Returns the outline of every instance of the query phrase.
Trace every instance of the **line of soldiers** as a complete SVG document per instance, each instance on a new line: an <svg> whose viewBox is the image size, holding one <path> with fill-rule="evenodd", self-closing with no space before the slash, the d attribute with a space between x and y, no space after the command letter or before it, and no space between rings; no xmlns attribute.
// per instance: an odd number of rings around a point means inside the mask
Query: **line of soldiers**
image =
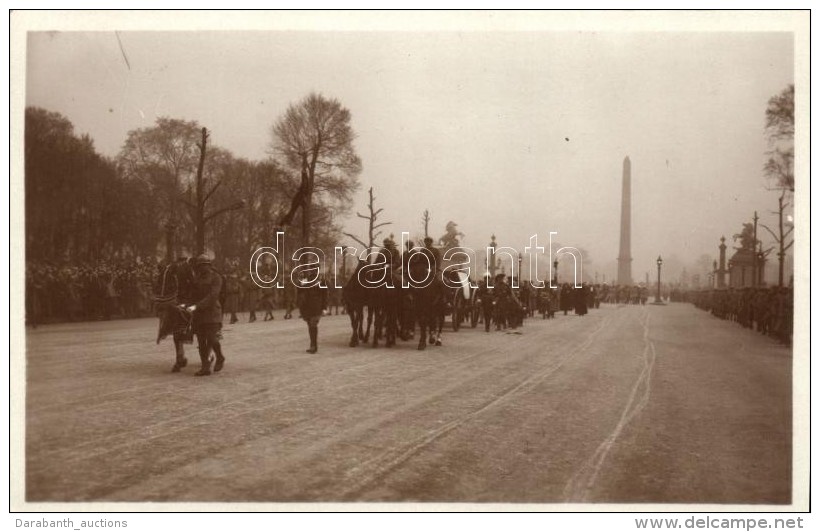
<svg viewBox="0 0 820 532"><path fill-rule="evenodd" d="M248 322L252 323L257 320L257 311L263 314L263 321L270 321L275 319L274 310L284 309L284 319L291 319L297 303L297 291L290 279L290 274L284 275L283 290L272 287L260 288L251 278L249 272L237 265L231 265L225 273L226 289L226 297L223 312L230 316L230 324L239 322L237 312L249 312ZM327 290L328 308L337 315L344 311L341 299L341 291L330 283ZM273 270L267 265L260 264L258 272L261 279L267 280L273 278Z"/></svg>
<svg viewBox="0 0 820 532"><path fill-rule="evenodd" d="M733 321L742 326L773 337L786 344L791 344L793 327L793 287L774 287L754 287L703 290L678 293L676 299L692 302L696 307L710 312L718 318Z"/></svg>

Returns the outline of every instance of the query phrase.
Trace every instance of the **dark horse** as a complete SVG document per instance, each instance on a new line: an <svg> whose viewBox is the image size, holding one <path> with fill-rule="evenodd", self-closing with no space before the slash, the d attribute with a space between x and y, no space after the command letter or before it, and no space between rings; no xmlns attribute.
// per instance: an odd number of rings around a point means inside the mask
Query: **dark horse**
<svg viewBox="0 0 820 532"><path fill-rule="evenodd" d="M400 329L400 320L405 292L402 288L400 273L391 268L387 270L390 279L384 279L385 271L373 270L370 274L370 281L377 281L382 280L387 281L374 288L370 288L371 293L370 300L375 316L373 339L372 347L377 347L380 339L384 336L387 348L394 346Z"/></svg>
<svg viewBox="0 0 820 532"><path fill-rule="evenodd" d="M420 330L418 349L422 350L426 349L428 332L430 336L430 343L436 342L440 346L440 338L436 338L433 331L441 331L440 325L443 321L445 285L441 282L440 273L429 270L429 265L435 263L430 260L424 260L423 253L412 256L408 264L408 268L412 281L409 290L413 301L412 305L415 321L419 324Z"/></svg>
<svg viewBox="0 0 820 532"><path fill-rule="evenodd" d="M352 333L349 345L354 348L360 341L367 342L369 337L371 324L373 325L373 347L377 347L381 338L385 338L387 348L395 345L399 329L399 320L401 313L403 292L401 288L401 280L398 273L389 268L390 279L385 279L385 269L377 268L362 272L362 268L369 264L361 260L356 270L343 287L343 296L345 307L350 317ZM367 307L367 328L365 333L364 326L364 307Z"/></svg>
<svg viewBox="0 0 820 532"><path fill-rule="evenodd" d="M367 265L366 261L360 260L356 269L353 274L346 282L342 293L343 303L351 322L352 334L349 344L352 347L359 345L360 340L366 342L369 337L372 320L372 304L370 299L372 296L372 292L360 282L360 278L359 274L363 267ZM368 307L367 331L365 333L363 324L365 320L364 307Z"/></svg>

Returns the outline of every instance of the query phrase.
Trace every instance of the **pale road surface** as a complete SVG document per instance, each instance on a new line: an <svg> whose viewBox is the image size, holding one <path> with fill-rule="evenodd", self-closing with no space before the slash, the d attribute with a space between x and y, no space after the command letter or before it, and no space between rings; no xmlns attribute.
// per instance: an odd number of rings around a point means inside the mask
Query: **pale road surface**
<svg viewBox="0 0 820 532"><path fill-rule="evenodd" d="M225 369L219 374L197 379L198 356L188 347L189 367L172 375L172 342L155 345L156 319L41 326L27 331L26 500L31 501L254 501L623 502L789 503L791 498L792 355L789 348L682 303L665 306L603 306L584 317L559 315L555 320L528 319L518 335L472 328L444 334L444 345L419 352L411 341L394 348L348 347L349 323L345 315L321 320L319 354L306 354L307 330L300 320L247 323L226 326L224 333Z"/></svg>

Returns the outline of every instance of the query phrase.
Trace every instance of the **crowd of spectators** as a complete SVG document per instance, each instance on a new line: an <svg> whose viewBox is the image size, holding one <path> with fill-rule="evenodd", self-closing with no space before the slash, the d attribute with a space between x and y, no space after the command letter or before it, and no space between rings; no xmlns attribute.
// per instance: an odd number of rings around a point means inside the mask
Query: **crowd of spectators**
<svg viewBox="0 0 820 532"><path fill-rule="evenodd" d="M94 263L64 264L30 261L26 264L26 322L32 325L40 323L110 319L114 317L140 317L152 315L152 287L159 265L155 259L136 258Z"/></svg>

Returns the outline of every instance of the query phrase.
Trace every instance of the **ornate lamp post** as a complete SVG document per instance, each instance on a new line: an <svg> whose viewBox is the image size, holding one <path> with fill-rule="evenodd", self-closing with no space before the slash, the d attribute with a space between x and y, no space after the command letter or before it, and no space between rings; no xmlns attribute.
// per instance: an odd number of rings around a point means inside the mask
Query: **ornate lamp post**
<svg viewBox="0 0 820 532"><path fill-rule="evenodd" d="M653 304L660 305L664 304L661 299L661 269L663 261L660 255L657 260L658 274L657 291L655 300Z"/></svg>

